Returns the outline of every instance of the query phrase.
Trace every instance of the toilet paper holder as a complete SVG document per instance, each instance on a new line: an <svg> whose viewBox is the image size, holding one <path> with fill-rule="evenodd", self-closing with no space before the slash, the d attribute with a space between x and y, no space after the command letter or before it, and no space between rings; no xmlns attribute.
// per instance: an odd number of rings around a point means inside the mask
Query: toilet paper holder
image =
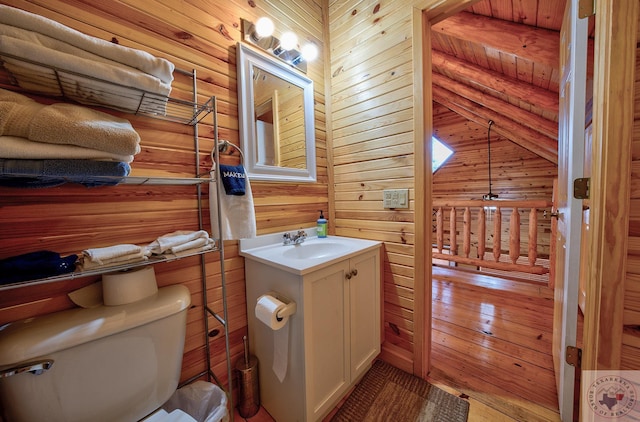
<svg viewBox="0 0 640 422"><path fill-rule="evenodd" d="M285 304L285 307L279 310L276 314L276 320L281 321L285 318L291 316L295 314L297 310L297 306L295 302L290 300L287 298L277 293L273 292L269 292L268 295L272 296L284 304Z"/></svg>

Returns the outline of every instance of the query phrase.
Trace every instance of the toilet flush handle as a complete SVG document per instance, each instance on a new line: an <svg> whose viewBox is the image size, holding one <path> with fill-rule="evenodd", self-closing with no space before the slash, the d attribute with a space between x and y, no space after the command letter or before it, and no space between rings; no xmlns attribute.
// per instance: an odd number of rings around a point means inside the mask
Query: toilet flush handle
<svg viewBox="0 0 640 422"><path fill-rule="evenodd" d="M29 372L35 375L40 375L45 371L50 369L54 362L52 359L45 359L47 360L26 363L19 366L3 370L0 371L0 378L5 378L25 372Z"/></svg>

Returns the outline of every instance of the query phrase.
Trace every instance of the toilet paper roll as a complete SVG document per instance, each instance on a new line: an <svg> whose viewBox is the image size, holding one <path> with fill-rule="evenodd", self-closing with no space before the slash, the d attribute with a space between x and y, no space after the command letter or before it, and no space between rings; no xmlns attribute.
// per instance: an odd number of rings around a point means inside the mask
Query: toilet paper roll
<svg viewBox="0 0 640 422"><path fill-rule="evenodd" d="M277 313L285 308L286 304L271 295L264 295L259 297L255 308L255 316L263 323L273 330L279 330L285 326L288 320L288 317L280 318L277 317Z"/></svg>
<svg viewBox="0 0 640 422"><path fill-rule="evenodd" d="M103 298L104 304L108 306L116 306L131 303L148 297L157 293L158 289L154 270L152 266L148 266L132 270L103 274L102 278Z"/></svg>

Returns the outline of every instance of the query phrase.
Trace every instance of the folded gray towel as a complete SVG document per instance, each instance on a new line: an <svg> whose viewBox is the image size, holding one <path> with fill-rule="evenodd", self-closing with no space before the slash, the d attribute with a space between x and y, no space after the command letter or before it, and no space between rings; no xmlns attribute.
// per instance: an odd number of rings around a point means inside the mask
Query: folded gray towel
<svg viewBox="0 0 640 422"><path fill-rule="evenodd" d="M32 188L51 187L60 185L69 182L79 183L88 187L116 185L126 176L130 173L130 164L119 162L84 160L71 160L63 159L41 160L0 159L0 185L10 187Z"/></svg>

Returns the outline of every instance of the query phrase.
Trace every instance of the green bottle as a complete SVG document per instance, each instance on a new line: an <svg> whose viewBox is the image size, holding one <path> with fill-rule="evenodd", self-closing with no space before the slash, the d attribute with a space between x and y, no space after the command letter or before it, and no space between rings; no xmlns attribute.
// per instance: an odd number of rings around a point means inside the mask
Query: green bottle
<svg viewBox="0 0 640 422"><path fill-rule="evenodd" d="M325 238L327 237L327 233L328 221L324 216L323 214L323 210L319 210L320 214L320 215L317 221L317 237L320 238Z"/></svg>

